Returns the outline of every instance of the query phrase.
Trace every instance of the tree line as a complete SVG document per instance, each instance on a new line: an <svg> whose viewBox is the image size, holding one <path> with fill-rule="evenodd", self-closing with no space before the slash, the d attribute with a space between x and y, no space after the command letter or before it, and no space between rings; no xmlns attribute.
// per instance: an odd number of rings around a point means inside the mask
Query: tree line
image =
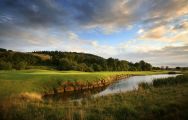
<svg viewBox="0 0 188 120"><path fill-rule="evenodd" d="M71 52L51 51L36 51L28 53L19 52L11 51L13 50L8 50L1 48L0 51L0 69L8 70L13 69L18 69L16 70L25 69L29 69L33 67L31 66L44 66L55 69L60 70L69 70L86 71L90 72L95 71L147 71L152 70L152 65L142 60L138 62L135 63L129 62L125 60L121 60L113 58L109 58L107 59L91 54L81 53ZM45 55L50 56L44 60L43 56Z"/></svg>

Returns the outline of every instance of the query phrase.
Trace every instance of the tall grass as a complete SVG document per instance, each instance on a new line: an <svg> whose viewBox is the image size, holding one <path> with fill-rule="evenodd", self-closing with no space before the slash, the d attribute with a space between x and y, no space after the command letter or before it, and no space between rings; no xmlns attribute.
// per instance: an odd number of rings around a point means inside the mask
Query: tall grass
<svg viewBox="0 0 188 120"><path fill-rule="evenodd" d="M183 83L188 82L188 76L186 75L178 75L180 76L166 78L156 79L153 81L153 86L155 87L164 86L171 85L175 85Z"/></svg>
<svg viewBox="0 0 188 120"><path fill-rule="evenodd" d="M159 119L164 120L168 119L171 120L187 120L188 116L188 103L187 105L188 98L187 94L188 90L187 76L183 76L178 76L174 79L168 78L170 79L161 79L155 81L159 81L164 80L161 82L157 83L157 86L154 86L147 83L145 87L151 89L141 89L124 93L94 98L90 98L84 99L80 101L67 102L59 101L45 101L47 100L39 101L33 101L31 98L31 101L26 101L21 97L14 99L10 99L0 102L0 119L3 120L136 120L140 119L146 120L144 119L157 120ZM163 81L167 80L166 82Z"/></svg>
<svg viewBox="0 0 188 120"><path fill-rule="evenodd" d="M152 83L146 83L144 82L139 84L139 87L142 88L147 89L153 87L159 87L166 86L175 85L182 84L188 82L188 75L184 74L186 75L179 75L175 77L163 78L154 79Z"/></svg>

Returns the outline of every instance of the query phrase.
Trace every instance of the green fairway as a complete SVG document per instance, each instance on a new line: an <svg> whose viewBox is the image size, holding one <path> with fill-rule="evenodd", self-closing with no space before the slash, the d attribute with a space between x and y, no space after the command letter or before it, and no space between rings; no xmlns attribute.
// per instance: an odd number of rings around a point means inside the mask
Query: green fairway
<svg viewBox="0 0 188 120"><path fill-rule="evenodd" d="M167 71L134 71L116 72L88 72L70 71L63 71L45 70L19 70L15 71L17 70L13 71L0 71L0 80L52 80L54 79L75 81L81 81L90 80L88 81L98 80L98 78L105 77L111 75L124 74L141 75L158 74L167 73Z"/></svg>
<svg viewBox="0 0 188 120"><path fill-rule="evenodd" d="M68 81L74 82L77 81L85 83L83 82L91 82L96 81L107 78L108 77L122 74L127 75L127 74L138 75L158 74L167 73L167 71L153 71L133 72L129 72L131 71L125 72L88 72L68 71L64 71L44 70L21 70L19 71L0 71L0 94L1 98L12 95L18 94L24 92L33 92L42 93L50 91L59 86L59 82L60 83Z"/></svg>

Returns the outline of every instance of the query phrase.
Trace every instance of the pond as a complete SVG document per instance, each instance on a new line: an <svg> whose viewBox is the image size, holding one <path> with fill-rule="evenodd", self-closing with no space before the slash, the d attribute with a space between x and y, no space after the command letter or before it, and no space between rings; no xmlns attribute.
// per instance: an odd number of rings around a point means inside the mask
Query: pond
<svg viewBox="0 0 188 120"><path fill-rule="evenodd" d="M155 79L162 78L175 77L180 74L161 74L159 75L153 75L139 76L135 76L128 78L120 80L113 84L109 86L104 90L95 95L96 96L102 96L110 94L113 94L117 93L124 92L136 89L138 88L139 83L145 82L149 83L153 83L151 82Z"/></svg>
<svg viewBox="0 0 188 120"><path fill-rule="evenodd" d="M123 79L111 84L111 85L105 87L93 89L91 90L85 90L81 91L69 92L62 93L46 96L45 95L45 99L49 100L49 99L61 101L74 100L80 99L93 96L95 97L99 96L103 96L105 95L119 93L128 91L133 90L138 88L139 83L145 82L150 83L155 79L162 78L175 77L181 74L158 74L160 75L155 75L137 76L133 76L129 78Z"/></svg>

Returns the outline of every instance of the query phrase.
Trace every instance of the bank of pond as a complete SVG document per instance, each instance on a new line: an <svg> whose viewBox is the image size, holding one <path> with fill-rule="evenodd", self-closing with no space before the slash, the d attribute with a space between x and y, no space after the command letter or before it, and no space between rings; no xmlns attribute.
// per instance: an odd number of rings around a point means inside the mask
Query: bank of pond
<svg viewBox="0 0 188 120"><path fill-rule="evenodd" d="M138 89L139 85L142 83L152 84L153 80L157 79L170 78L175 77L182 74L160 74L156 75L143 75L135 76L131 75L121 76L117 76L111 80L108 80L108 82L105 82L105 80L99 81L98 84L92 84L88 85L83 89L75 89L73 85L71 83L70 86L73 89L68 89L71 91L67 91L64 89L63 91L55 92L51 94L46 94L42 97L45 99L62 100L72 100L81 99L89 97L96 97L103 96L111 94L122 93L124 92ZM76 86L80 87L79 85ZM62 89L61 87L60 89Z"/></svg>

